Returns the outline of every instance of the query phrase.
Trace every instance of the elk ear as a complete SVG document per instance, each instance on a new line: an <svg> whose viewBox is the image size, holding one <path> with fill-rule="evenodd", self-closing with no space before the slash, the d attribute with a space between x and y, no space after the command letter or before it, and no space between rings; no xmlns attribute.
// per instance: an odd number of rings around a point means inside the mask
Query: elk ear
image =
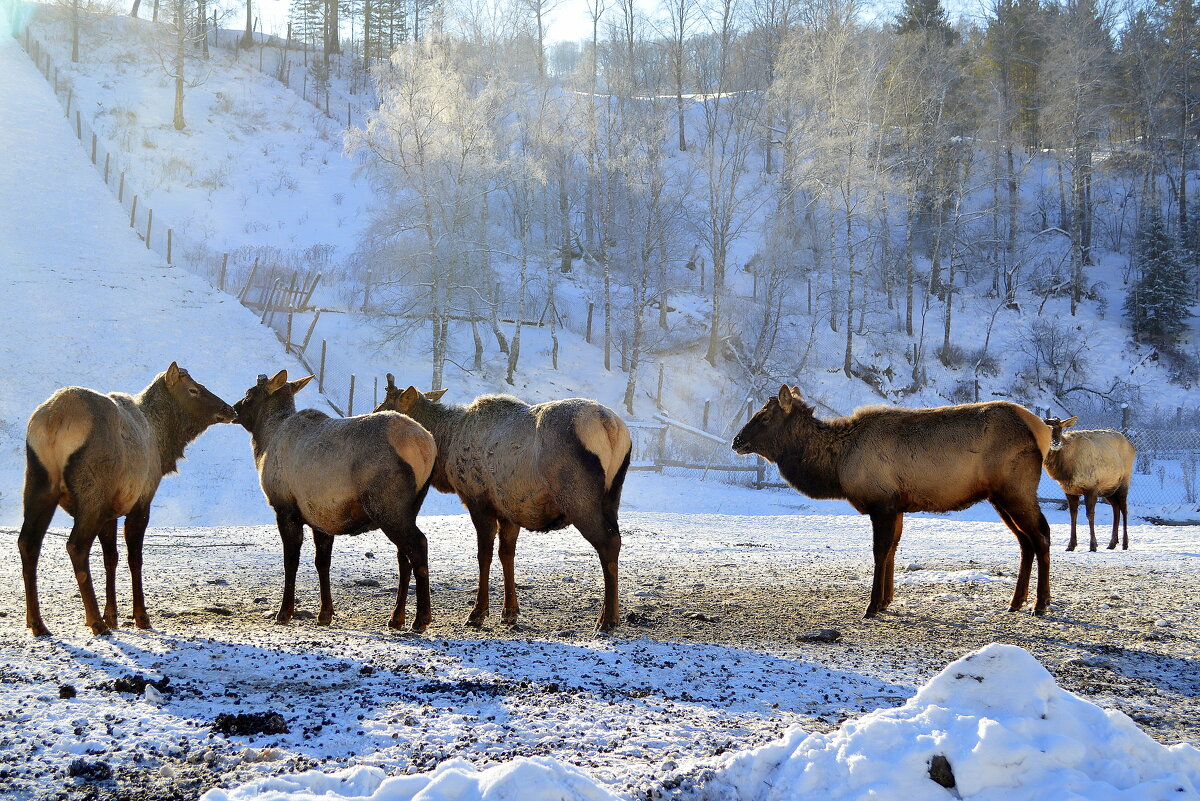
<svg viewBox="0 0 1200 801"><path fill-rule="evenodd" d="M389 392L394 392L397 388L395 383L393 374L387 372L386 377L387 381L387 385L386 390Z"/></svg>
<svg viewBox="0 0 1200 801"><path fill-rule="evenodd" d="M287 370L282 370L269 380L266 386L268 393L274 393L283 387L283 385L287 383Z"/></svg>
<svg viewBox="0 0 1200 801"><path fill-rule="evenodd" d="M437 402L448 392L448 388L439 389L424 393L425 398L430 401Z"/></svg>
<svg viewBox="0 0 1200 801"><path fill-rule="evenodd" d="M791 413L793 402L793 397L791 389L787 385L782 385L777 397L778 402L782 410L786 413Z"/></svg>
<svg viewBox="0 0 1200 801"><path fill-rule="evenodd" d="M397 410L403 412L410 410L415 404L417 399L421 397L421 393L413 385L402 392L396 402Z"/></svg>
<svg viewBox="0 0 1200 801"><path fill-rule="evenodd" d="M181 375L181 371L176 362L173 361L165 372L165 379L168 387L174 387L179 383Z"/></svg>
<svg viewBox="0 0 1200 801"><path fill-rule="evenodd" d="M305 386L315 378L314 374L289 383L294 394L295 394L302 390Z"/></svg>
<svg viewBox="0 0 1200 801"><path fill-rule="evenodd" d="M1064 429L1074 426L1078 419L1076 415L1061 422Z"/></svg>

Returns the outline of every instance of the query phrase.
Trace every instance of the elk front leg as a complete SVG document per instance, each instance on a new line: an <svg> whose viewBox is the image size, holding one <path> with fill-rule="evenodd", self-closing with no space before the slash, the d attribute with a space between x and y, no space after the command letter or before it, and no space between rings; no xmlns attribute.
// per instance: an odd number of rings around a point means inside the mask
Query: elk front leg
<svg viewBox="0 0 1200 801"><path fill-rule="evenodd" d="M330 583L330 569L334 536L314 528L313 532L315 549L315 557L314 562L318 576L320 593L320 607L317 619L318 625L330 625L334 614Z"/></svg>
<svg viewBox="0 0 1200 801"><path fill-rule="evenodd" d="M1071 530L1070 539L1066 549L1068 551L1074 551L1077 545L1077 519L1080 495L1066 495L1071 523Z"/></svg>
<svg viewBox="0 0 1200 801"><path fill-rule="evenodd" d="M887 559L892 550L899 513L888 511L870 512L873 534L873 548L874 566L871 596L864 618L874 618L886 605L884 600L888 592L887 583Z"/></svg>
<svg viewBox="0 0 1200 801"><path fill-rule="evenodd" d="M504 597L501 622L507 624L515 624L519 613L519 604L515 584L515 551L520 527L509 521L501 521L499 531L500 539L498 551L503 573L504 585Z"/></svg>
<svg viewBox="0 0 1200 801"><path fill-rule="evenodd" d="M295 610L295 583L303 538L303 523L297 511L293 509L281 509L276 512L283 550L284 564L284 588L280 608L275 619L277 624L286 624L290 622Z"/></svg>
<svg viewBox="0 0 1200 801"><path fill-rule="evenodd" d="M1089 551L1093 552L1097 551L1098 545L1095 530L1095 511L1097 496L1093 493L1088 493L1084 497L1086 512L1089 526L1090 540Z"/></svg>
<svg viewBox="0 0 1200 801"><path fill-rule="evenodd" d="M496 517L487 512L472 506L467 506L477 535L477 556L479 575L478 579L476 600L466 624L473 627L481 627L489 614L490 571L496 534L499 522Z"/></svg>
<svg viewBox="0 0 1200 801"><path fill-rule="evenodd" d="M142 580L143 562L143 548L145 533L149 519L149 502L136 507L126 516L124 530L132 589L132 607L134 623L138 629L151 629L151 622L146 609Z"/></svg>
<svg viewBox="0 0 1200 801"><path fill-rule="evenodd" d="M894 569L895 557L902 534L903 522L903 514L897 514L895 520L895 529L893 535L892 544L886 560L886 573L884 583L884 597L879 611L886 611L892 602L894 594Z"/></svg>
<svg viewBox="0 0 1200 801"><path fill-rule="evenodd" d="M119 557L116 539L117 522L115 518L101 526L98 536L101 545L106 584L105 589L105 604L102 618L109 629L118 628L116 594L116 573Z"/></svg>

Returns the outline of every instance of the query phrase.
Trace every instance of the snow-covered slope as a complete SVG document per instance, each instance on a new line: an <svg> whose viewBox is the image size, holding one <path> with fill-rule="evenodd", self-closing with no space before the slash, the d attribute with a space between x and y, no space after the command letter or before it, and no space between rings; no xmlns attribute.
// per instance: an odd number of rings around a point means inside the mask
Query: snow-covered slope
<svg viewBox="0 0 1200 801"><path fill-rule="evenodd" d="M229 403L239 398L258 373L283 368L298 373L304 368L283 353L277 338L231 297L181 269L168 267L127 227L127 220L87 159L47 85L15 40L0 36L0 255L5 301L0 321L0 523L19 524L26 420L35 407L60 386L81 385L104 391L138 392L174 360ZM208 524L233 520L269 522L272 518L258 488L246 432L236 425L212 428L189 448L178 475L164 480L152 511L151 524Z"/></svg>

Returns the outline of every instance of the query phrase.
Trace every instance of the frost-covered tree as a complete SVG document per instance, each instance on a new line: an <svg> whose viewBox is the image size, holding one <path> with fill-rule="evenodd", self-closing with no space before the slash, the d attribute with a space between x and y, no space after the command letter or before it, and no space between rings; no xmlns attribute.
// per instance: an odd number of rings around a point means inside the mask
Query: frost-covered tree
<svg viewBox="0 0 1200 801"><path fill-rule="evenodd" d="M448 353L450 318L467 306L457 295L470 280L465 272L475 263L471 257L477 246L479 207L506 171L499 134L505 99L500 84L463 73L444 47L419 42L396 50L388 67L375 71L381 106L369 115L365 128L350 130L347 143L352 151L370 151L369 169L376 186L390 199L386 209L374 222L371 236L361 249L365 259L400 270L392 278L395 314L431 330L432 386L440 389ZM399 252L406 256L399 266L392 258Z"/></svg>
<svg viewBox="0 0 1200 801"><path fill-rule="evenodd" d="M1138 277L1125 302L1125 313L1131 325L1135 341L1168 349L1174 348L1186 328L1188 320L1192 317L1193 296L1188 267L1177 239L1167 229L1161 215L1153 212L1147 219L1136 241L1134 256Z"/></svg>

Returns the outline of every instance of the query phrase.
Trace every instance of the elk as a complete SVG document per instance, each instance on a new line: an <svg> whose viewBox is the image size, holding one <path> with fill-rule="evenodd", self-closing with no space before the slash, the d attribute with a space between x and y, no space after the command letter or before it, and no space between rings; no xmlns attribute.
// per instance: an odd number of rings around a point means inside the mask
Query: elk
<svg viewBox="0 0 1200 801"><path fill-rule="evenodd" d="M173 473L186 447L211 424L233 422L235 410L173 363L136 396L120 393L104 394L75 385L58 390L32 413L27 427L23 522L18 540L26 598L26 624L35 637L50 635L40 611L36 573L43 541L57 506L75 519L66 546L79 587L87 625L97 636L117 627L115 584L117 519L122 517L132 586L134 624L141 629L151 628L142 588L143 544L151 504L163 476ZM105 608L100 614L90 573L90 551L95 538L100 539L106 576Z"/></svg>
<svg viewBox="0 0 1200 801"><path fill-rule="evenodd" d="M1021 552L1020 572L1009 611L1019 610L1027 598L1032 561L1038 559L1038 583L1034 614L1043 615L1049 602L1049 527L1036 502L1042 462L1050 442L1050 431L1038 417L1024 407L1003 401L915 410L867 406L847 417L818 420L795 387L784 386L751 418L733 440L732 448L740 454L756 453L777 464L781 475L797 490L813 498L848 500L859 513L869 515L872 522L874 569L871 597L864 617L870 618L887 609L893 598L894 557L901 537L904 512L940 512L960 510L986 498L1018 539Z"/></svg>
<svg viewBox="0 0 1200 801"><path fill-rule="evenodd" d="M379 529L396 545L399 577L396 606L388 626L403 629L410 577L415 573L417 609L412 629L422 633L432 621L426 538L415 522L427 491L436 451L433 437L420 425L402 414L387 411L337 420L315 409L296 410L295 395L313 379L312 375L288 383L286 369L269 379L264 374L234 406L238 422L249 431L264 497L275 512L283 548L285 575L283 597L275 622L286 625L295 612L295 582L305 525L312 529L320 591L319 625L330 625L334 614L329 574L334 537Z"/></svg>
<svg viewBox="0 0 1200 801"><path fill-rule="evenodd" d="M489 575L497 529L500 541L498 550L504 577L503 623L515 623L519 612L514 575L515 546L520 528L536 531L557 530L573 524L598 553L605 583L603 604L596 629L610 630L618 625L618 559L621 543L617 511L631 452L630 434L622 420L610 409L594 401L577 398L530 405L508 395L484 395L465 406L438 403L446 389L423 394L412 386L402 391L395 386L393 375L388 374L387 395L378 408L406 413L428 429L438 445L431 481L438 491L457 494L468 511L477 534L479 578L476 600L466 624L479 628L489 614Z"/></svg>
<svg viewBox="0 0 1200 801"><path fill-rule="evenodd" d="M1071 522L1071 535L1066 551L1074 551L1077 544L1077 516L1080 496L1083 496L1090 530L1090 551L1096 551L1095 508L1098 497L1105 498L1113 508L1113 530L1108 549L1115 549L1118 542L1119 525L1123 525L1123 550L1129 547L1127 524L1128 516L1127 501L1136 452L1134 447L1124 435L1114 430L1079 430L1068 433L1064 431L1077 423L1077 416L1066 419L1044 418L1051 431L1051 445L1043 463L1047 473L1059 483L1067 498Z"/></svg>

